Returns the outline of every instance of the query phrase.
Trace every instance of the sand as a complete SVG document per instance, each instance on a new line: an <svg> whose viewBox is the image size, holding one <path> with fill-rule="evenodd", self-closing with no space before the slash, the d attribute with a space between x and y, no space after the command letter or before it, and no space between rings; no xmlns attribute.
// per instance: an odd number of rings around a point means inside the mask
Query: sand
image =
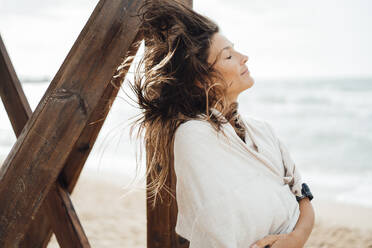
<svg viewBox="0 0 372 248"><path fill-rule="evenodd" d="M92 247L129 248L142 248L146 247L146 219L145 192L142 188L133 191L122 197L127 192L123 189L125 185L123 177L116 175L100 175L90 172L84 172L79 179L79 181L71 197L80 220ZM358 206L335 203L325 201L314 198L312 202L316 215L314 228L305 246L308 248L326 248L337 247L360 248L364 247L372 248L372 209ZM59 247L54 235L53 235L48 247Z"/></svg>

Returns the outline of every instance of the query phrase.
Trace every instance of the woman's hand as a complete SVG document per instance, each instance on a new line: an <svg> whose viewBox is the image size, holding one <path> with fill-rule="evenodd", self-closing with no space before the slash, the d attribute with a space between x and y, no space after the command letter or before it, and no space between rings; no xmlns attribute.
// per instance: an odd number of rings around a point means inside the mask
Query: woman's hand
<svg viewBox="0 0 372 248"><path fill-rule="evenodd" d="M291 236L288 234L274 234L272 235L268 235L252 244L249 248L273 248L290 247L286 245L289 243L288 242L288 238L289 240ZM281 244L279 244L276 246L274 246L277 241L278 243L278 240L282 240ZM283 245L284 243L284 247Z"/></svg>
<svg viewBox="0 0 372 248"><path fill-rule="evenodd" d="M299 235L296 234L298 233L292 232L291 233L283 234L268 235L252 244L249 248L298 248L303 247L299 241Z"/></svg>

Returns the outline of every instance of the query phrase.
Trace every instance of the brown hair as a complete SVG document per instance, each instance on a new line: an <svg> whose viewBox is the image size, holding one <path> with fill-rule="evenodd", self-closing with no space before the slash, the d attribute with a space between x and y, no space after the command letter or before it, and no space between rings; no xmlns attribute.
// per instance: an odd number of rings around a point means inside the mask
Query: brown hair
<svg viewBox="0 0 372 248"><path fill-rule="evenodd" d="M138 126L137 139L145 131L143 138L146 151L146 177L150 176L151 182L148 186L150 197L154 198L152 207L155 207L157 196L162 188L172 195L165 183L171 163L170 159L173 152L173 144L175 131L183 123L192 119L203 119L209 122L215 130L224 133L221 127L227 121L211 114L210 107L217 108L228 121L235 115L231 114L238 104L228 104L226 96L227 85L220 73L213 68L218 58L211 64L207 63L212 36L219 31L218 25L210 19L199 14L181 2L174 0L145 0L139 11L138 17L141 21L141 28L146 46L144 54L135 69L134 82L129 84L136 97L136 103L142 111L138 119L133 122L130 131L132 137L134 127ZM143 150L140 146L140 158ZM144 65L144 72L139 71Z"/></svg>

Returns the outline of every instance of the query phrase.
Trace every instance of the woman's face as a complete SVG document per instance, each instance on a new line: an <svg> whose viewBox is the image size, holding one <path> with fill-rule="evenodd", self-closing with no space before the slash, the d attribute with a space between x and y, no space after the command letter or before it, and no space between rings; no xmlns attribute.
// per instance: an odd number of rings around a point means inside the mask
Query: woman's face
<svg viewBox="0 0 372 248"><path fill-rule="evenodd" d="M212 38L212 41L208 58L208 63L212 64L217 57L217 61L214 68L221 73L225 80L228 85L227 94L229 101L236 101L239 94L243 91L249 88L254 84L254 80L250 75L248 68L245 64L248 60L248 56L238 52L233 47L233 45L226 37L219 33L215 33Z"/></svg>

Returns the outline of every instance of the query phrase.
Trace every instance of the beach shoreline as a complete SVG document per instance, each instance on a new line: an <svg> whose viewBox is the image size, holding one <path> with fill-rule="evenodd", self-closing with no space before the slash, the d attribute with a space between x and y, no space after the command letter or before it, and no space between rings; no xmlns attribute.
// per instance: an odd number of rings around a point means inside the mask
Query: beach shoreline
<svg viewBox="0 0 372 248"><path fill-rule="evenodd" d="M80 220L92 247L116 247L141 248L146 247L146 211L145 192L140 183L136 185L140 188L134 190L125 195L127 191L123 188L130 182L123 174L103 173L99 174L85 169L81 175L77 185L71 197ZM315 196L312 202L315 213L315 223L314 228L305 246L306 248L345 247L372 247L372 222L372 208L366 207L327 201L321 198L316 200ZM53 236L48 246L53 248L59 247L53 234Z"/></svg>

